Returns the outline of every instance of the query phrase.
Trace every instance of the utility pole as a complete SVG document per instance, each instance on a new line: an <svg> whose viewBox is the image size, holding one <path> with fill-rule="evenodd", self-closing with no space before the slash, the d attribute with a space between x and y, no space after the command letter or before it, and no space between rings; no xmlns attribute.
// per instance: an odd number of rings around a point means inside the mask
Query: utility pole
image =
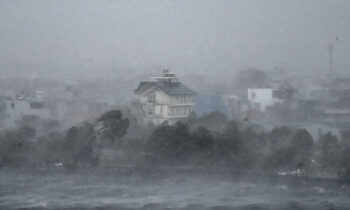
<svg viewBox="0 0 350 210"><path fill-rule="evenodd" d="M334 76L335 71L334 73L333 60L333 49L335 45L338 41L338 36L336 36L335 40L336 41L332 44L333 43L329 44L328 50L329 54L329 74L332 79L335 75Z"/></svg>
<svg viewBox="0 0 350 210"><path fill-rule="evenodd" d="M329 74L331 78L333 75L333 44L330 44L329 47Z"/></svg>

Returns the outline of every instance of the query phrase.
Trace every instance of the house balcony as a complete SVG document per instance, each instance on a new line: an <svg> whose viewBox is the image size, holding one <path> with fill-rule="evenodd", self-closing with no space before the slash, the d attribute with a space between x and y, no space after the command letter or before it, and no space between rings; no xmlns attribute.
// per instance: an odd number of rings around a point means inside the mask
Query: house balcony
<svg viewBox="0 0 350 210"><path fill-rule="evenodd" d="M171 103L167 102L169 103L153 102L155 103L143 102L145 103L141 103L141 105L165 105L170 107L183 106L195 106L195 103L194 102L186 103Z"/></svg>
<svg viewBox="0 0 350 210"><path fill-rule="evenodd" d="M169 114L168 119L184 119L188 118L188 115L182 115L170 116Z"/></svg>
<svg viewBox="0 0 350 210"><path fill-rule="evenodd" d="M169 113L167 116L167 117L172 119L179 118L187 118L188 116L188 114L181 113L175 114L177 113Z"/></svg>
<svg viewBox="0 0 350 210"><path fill-rule="evenodd" d="M181 103L175 104L177 103L173 104L169 104L167 105L173 107L180 106L195 106L195 103L194 102L191 102L187 103Z"/></svg>

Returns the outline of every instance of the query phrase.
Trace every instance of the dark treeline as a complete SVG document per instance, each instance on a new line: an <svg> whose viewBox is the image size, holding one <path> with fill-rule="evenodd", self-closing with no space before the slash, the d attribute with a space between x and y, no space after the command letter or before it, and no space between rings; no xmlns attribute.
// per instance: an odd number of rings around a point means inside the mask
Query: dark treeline
<svg viewBox="0 0 350 210"><path fill-rule="evenodd" d="M36 123L21 121L16 129L9 130L5 130L0 133L0 166L19 166L28 165L32 166L37 165L53 165L69 167L76 167L79 165L90 165L94 166L99 164L102 149L107 146L112 145L116 139L120 138L125 135L129 126L129 119L123 118L122 113L118 110L114 110L106 113L101 116L93 122L84 122L65 131L62 131L57 123L51 122L39 122L45 125L44 129Z"/></svg>
<svg viewBox="0 0 350 210"><path fill-rule="evenodd" d="M349 176L350 162L350 147L347 143L350 139L338 139L330 133L322 136L319 141L315 141L305 129L295 129L287 127L277 127L269 132L262 132L257 130L247 121L235 121L227 120L224 114L217 112L211 113L198 117L193 113L186 122L179 122L174 125L163 124L159 126L148 125L144 126L137 125L134 118L127 114L123 115L120 111L114 110L104 114L93 122L84 122L65 131L60 130L59 124L52 122L45 122L38 125L24 121L15 129L1 131L0 136L0 166L44 165L70 167L74 168L83 165L95 166L101 163L101 158L104 150L111 150L121 155L114 159L114 164L146 164L156 166L220 167L243 170L276 172L277 171L300 171L311 175L322 173L332 175Z"/></svg>
<svg viewBox="0 0 350 210"><path fill-rule="evenodd" d="M154 163L161 164L185 164L207 166L222 166L245 170L288 171L299 170L311 173L317 172L334 173L343 173L350 168L350 148L346 141L338 139L330 133L323 135L319 141L316 143L306 129L295 129L287 127L277 127L269 132L258 132L248 122L232 121L227 121L223 114L214 112L198 118L193 117L187 122L179 122L172 126L164 124L155 129L148 139L147 150L152 157Z"/></svg>

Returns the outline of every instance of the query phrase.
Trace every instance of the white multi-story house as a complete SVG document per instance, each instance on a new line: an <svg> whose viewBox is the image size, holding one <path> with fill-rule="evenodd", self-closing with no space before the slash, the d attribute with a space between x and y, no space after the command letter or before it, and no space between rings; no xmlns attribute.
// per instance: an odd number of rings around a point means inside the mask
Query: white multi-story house
<svg viewBox="0 0 350 210"><path fill-rule="evenodd" d="M142 81L139 85L135 91L136 96L137 94L138 101L144 113L144 117L140 120L145 123L152 122L156 125L160 124L166 121L170 124L174 124L176 122L180 120L186 119L193 110L195 103L193 98L196 93L192 90L180 82L174 73L169 72L168 70L164 70L162 76L158 77L153 77L151 81Z"/></svg>

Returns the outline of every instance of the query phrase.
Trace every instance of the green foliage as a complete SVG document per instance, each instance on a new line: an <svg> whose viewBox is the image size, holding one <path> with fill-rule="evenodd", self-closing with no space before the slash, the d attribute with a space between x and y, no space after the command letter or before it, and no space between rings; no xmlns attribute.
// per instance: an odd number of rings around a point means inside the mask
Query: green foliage
<svg viewBox="0 0 350 210"><path fill-rule="evenodd" d="M201 153L211 152L213 150L214 146L213 138L209 130L204 127L198 127L191 135L190 139L192 139L193 149L198 152Z"/></svg>
<svg viewBox="0 0 350 210"><path fill-rule="evenodd" d="M179 122L172 126L164 124L156 128L149 138L148 141L148 149L154 156L157 161L161 163L185 163L191 161L195 159L199 156L203 155L207 156L213 149L214 145L212 137L210 133L206 128L202 127L197 128L194 132L191 133L187 124Z"/></svg>
<svg viewBox="0 0 350 210"><path fill-rule="evenodd" d="M297 153L295 149L291 147L287 147L289 148L285 148L279 149L275 151L270 155L266 158L264 167L268 169L295 169L297 163L295 161Z"/></svg>
<svg viewBox="0 0 350 210"><path fill-rule="evenodd" d="M293 130L287 127L281 127L273 129L270 133L259 133L250 127L246 128L238 123L234 121L227 121L219 133L211 131L205 127L196 127L190 131L188 124L180 122L173 126L165 124L158 126L148 138L147 151L154 156L152 161L164 164L186 164L193 163L193 160L202 159L202 162L207 162L213 164L217 163L226 165L230 167L245 169L266 169L270 170L283 169L289 169L294 170L308 166L311 160L314 144L311 135L304 129ZM192 118L188 123L197 124L201 119ZM220 121L224 118L220 118Z"/></svg>
<svg viewBox="0 0 350 210"><path fill-rule="evenodd" d="M60 161L66 166L77 166L81 164L95 165L99 163L100 153L105 142L113 142L118 138L119 144L115 144L115 148L123 151L125 161L143 162L154 164L177 165L195 165L206 166L211 165L250 170L256 169L267 170L286 170L307 169L318 166L318 170L339 172L344 180L350 179L350 147L347 142L339 141L336 136L329 133L322 136L319 142L314 143L310 134L304 129L294 129L286 127L274 128L271 132L263 133L256 131L251 127L247 127L242 123L227 120L222 113L217 112L198 117L194 115L185 123L180 121L174 125L163 124L159 126L139 126L132 125L132 135L125 135L129 128L129 120L123 116L117 109L104 114L94 123L86 122L72 127L65 132L58 131L56 122L49 123L45 133L30 126L29 122L23 122L15 129L0 132L0 166L14 166L37 162L47 163L51 165ZM207 127L214 125L215 129Z"/></svg>
<svg viewBox="0 0 350 210"><path fill-rule="evenodd" d="M313 145L313 141L312 137L308 132L306 129L298 129L294 134L291 140L292 146L297 150L299 150L303 152L308 152L312 149Z"/></svg>
<svg viewBox="0 0 350 210"><path fill-rule="evenodd" d="M128 118L123 118L122 113L118 110L113 110L105 113L99 118L97 120L97 124L96 126L98 131L103 139L106 139L113 142L116 138L120 138L124 136L127 132L127 130L129 126L129 122Z"/></svg>
<svg viewBox="0 0 350 210"><path fill-rule="evenodd" d="M154 161L158 160L159 161L169 161L170 157L175 155L170 153L175 153L175 145L173 134L173 127L169 125L165 124L162 124L154 130L154 131L150 136L148 140L147 150L152 153L154 157Z"/></svg>
<svg viewBox="0 0 350 210"><path fill-rule="evenodd" d="M204 115L200 117L196 117L194 114L189 120L190 124L192 127L204 127L209 130L213 132L221 132L225 125L227 121L226 115L221 112L217 111L215 111Z"/></svg>
<svg viewBox="0 0 350 210"><path fill-rule="evenodd" d="M25 162L30 162L29 158L26 157L28 152L29 147L28 147L30 143L27 141L30 139L34 137L35 137L36 133L35 129L29 126L21 126L21 127L14 130L5 131L4 134L1 134L0 139L0 166L3 165L18 165Z"/></svg>
<svg viewBox="0 0 350 210"><path fill-rule="evenodd" d="M289 142L289 140L292 134L292 130L289 128L284 126L282 127L278 127L273 129L269 134L270 143L273 150L279 149L285 147Z"/></svg>
<svg viewBox="0 0 350 210"><path fill-rule="evenodd" d="M224 129L222 133L217 135L215 143L216 143L216 152L219 159L234 162L238 155L241 151L242 143L242 139L241 139L239 130L236 122L231 121L226 124Z"/></svg>
<svg viewBox="0 0 350 210"><path fill-rule="evenodd" d="M309 165L311 156L311 151L313 147L313 140L310 134L304 129L299 129L294 132L289 128L286 127L274 128L269 135L271 143L271 149L263 166L268 169L287 169L294 170L298 168L303 168L308 165Z"/></svg>
<svg viewBox="0 0 350 210"><path fill-rule="evenodd" d="M93 164L97 163L99 158L98 154L94 153L95 138L96 140L93 124L86 122L79 127L73 127L69 129L65 137L65 140L62 146L64 151L65 157L65 162L72 164L76 164L80 162L85 163Z"/></svg>
<svg viewBox="0 0 350 210"><path fill-rule="evenodd" d="M320 141L320 147L321 153L320 162L324 168L332 168L336 165L340 166L339 159L339 155L342 153L340 143L339 145L338 140L336 136L334 136L329 132L324 135L321 136Z"/></svg>
<svg viewBox="0 0 350 210"><path fill-rule="evenodd" d="M39 157L38 156L39 161L41 161L51 165L58 162L64 162L67 157L66 148L63 148L63 146L65 138L64 134L60 132L51 132L49 133L39 137L36 146L37 149L36 152Z"/></svg>
<svg viewBox="0 0 350 210"><path fill-rule="evenodd" d="M20 138L24 140L30 139L35 137L36 135L36 130L28 125L24 125L20 127L19 126L18 133L20 135L19 139Z"/></svg>

